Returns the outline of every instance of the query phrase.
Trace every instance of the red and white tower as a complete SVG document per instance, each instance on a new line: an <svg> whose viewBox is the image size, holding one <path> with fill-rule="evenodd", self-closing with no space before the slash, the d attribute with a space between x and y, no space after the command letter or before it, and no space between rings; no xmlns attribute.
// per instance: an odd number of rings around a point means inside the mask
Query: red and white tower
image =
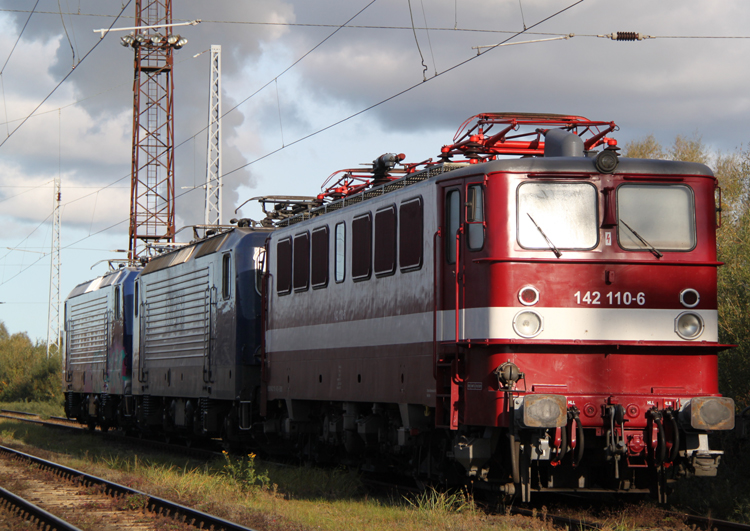
<svg viewBox="0 0 750 531"><path fill-rule="evenodd" d="M129 244L129 259L134 260L143 255L148 243L170 243L174 241L175 228L174 145L174 104L173 53L188 41L180 36L172 33L172 0L136 0L136 28L133 34L122 37L122 45L134 48L134 87L132 157Z"/></svg>

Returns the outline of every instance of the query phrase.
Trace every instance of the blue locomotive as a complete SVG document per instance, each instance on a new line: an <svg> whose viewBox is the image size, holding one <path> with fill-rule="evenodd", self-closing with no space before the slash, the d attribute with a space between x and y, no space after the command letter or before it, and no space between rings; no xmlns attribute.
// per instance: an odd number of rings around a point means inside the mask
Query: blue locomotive
<svg viewBox="0 0 750 531"><path fill-rule="evenodd" d="M184 246L151 259L143 268L125 267L77 286L66 300L66 364L65 377L66 415L94 429L97 425L105 430L112 426L148 432L160 431L170 435L225 437L239 440L240 434L228 426L248 426L257 397L260 380L261 310L261 286L266 230L239 227Z"/></svg>

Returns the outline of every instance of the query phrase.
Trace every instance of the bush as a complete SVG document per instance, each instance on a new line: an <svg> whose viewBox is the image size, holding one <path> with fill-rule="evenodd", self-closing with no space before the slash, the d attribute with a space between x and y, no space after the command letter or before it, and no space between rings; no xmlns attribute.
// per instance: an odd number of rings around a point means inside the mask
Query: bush
<svg viewBox="0 0 750 531"><path fill-rule="evenodd" d="M39 342L33 344L26 333L9 334L4 324L0 321L0 401L5 402L26 400L31 401L59 401L62 397L61 356L60 352L52 352L48 359L46 353L46 346Z"/></svg>

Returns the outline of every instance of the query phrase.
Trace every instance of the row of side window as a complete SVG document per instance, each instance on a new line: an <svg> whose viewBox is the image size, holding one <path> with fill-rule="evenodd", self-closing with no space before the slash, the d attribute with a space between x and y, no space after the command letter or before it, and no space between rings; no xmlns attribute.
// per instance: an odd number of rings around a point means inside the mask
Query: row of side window
<svg viewBox="0 0 750 531"><path fill-rule="evenodd" d="M421 269L423 261L423 202L420 196L399 203L398 210L394 204L377 210L374 215L374 238L373 233L373 216L371 212L356 216L351 223L351 277L354 282L369 280L373 273L378 277L393 275L398 267L402 273ZM329 281L329 227L325 225L278 241L276 248L277 255L276 282L277 292L281 295L313 289L325 288ZM336 284L346 280L346 262L347 228L345 222L339 222L334 227L334 250L333 277Z"/></svg>

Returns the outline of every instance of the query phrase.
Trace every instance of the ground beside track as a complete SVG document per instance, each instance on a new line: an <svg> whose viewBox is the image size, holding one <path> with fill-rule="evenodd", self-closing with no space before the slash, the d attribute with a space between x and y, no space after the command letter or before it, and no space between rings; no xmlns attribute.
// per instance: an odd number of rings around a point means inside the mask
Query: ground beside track
<svg viewBox="0 0 750 531"><path fill-rule="evenodd" d="M533 518L512 515L502 506L495 514L487 514L483 508L464 498L448 498L437 495L411 506L398 492L386 494L365 489L360 478L343 470L320 470L312 468L280 467L259 463L251 470L248 459L242 462L233 457L230 467L224 459L209 462L134 448L130 445L102 443L101 439L87 434L67 434L4 419L0 424L0 443L71 466L260 530L276 531L318 529L330 530L349 529L388 530L396 528L403 530L441 529L463 531L533 529L556 529L552 523ZM611 510L582 505L570 509L565 503L544 500L552 514L567 511L566 516L595 520L605 529L625 531L639 529L690 529L674 519L664 520L663 514L652 504L603 504ZM263 487L252 487L243 482L253 475L264 476L267 468L269 482ZM545 512L544 507L537 505L537 513Z"/></svg>

